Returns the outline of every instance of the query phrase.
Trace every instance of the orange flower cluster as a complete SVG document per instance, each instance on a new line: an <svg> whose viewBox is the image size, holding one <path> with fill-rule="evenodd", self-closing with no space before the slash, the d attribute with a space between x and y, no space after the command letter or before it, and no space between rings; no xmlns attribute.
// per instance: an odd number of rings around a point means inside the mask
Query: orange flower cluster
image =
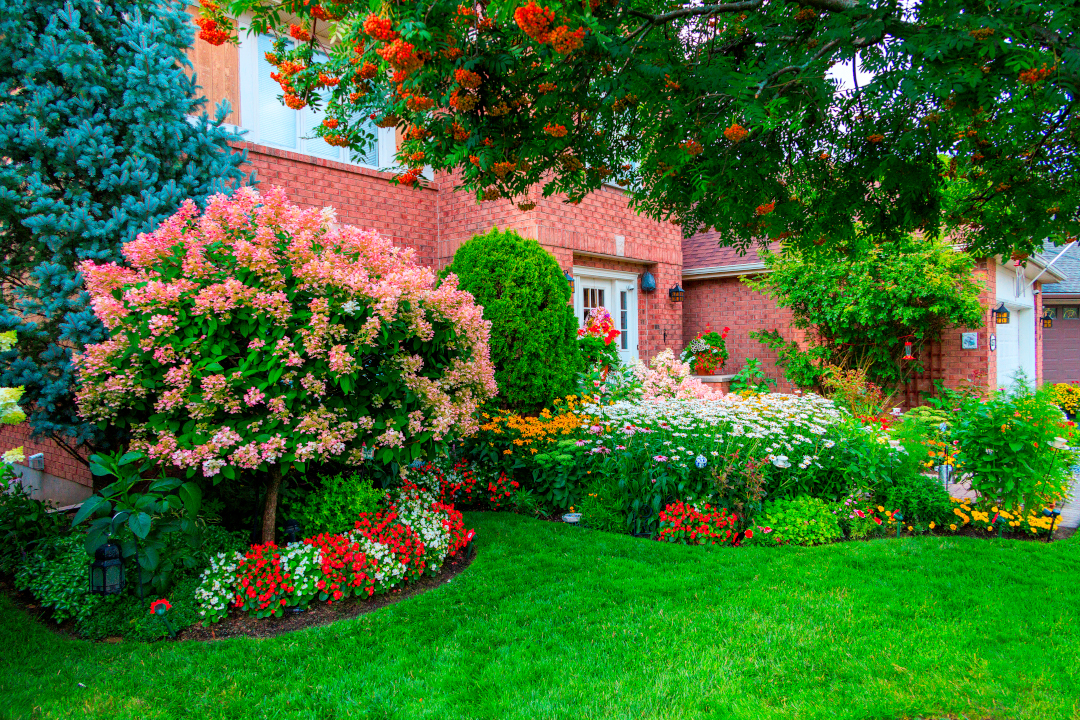
<svg viewBox="0 0 1080 720"><path fill-rule="evenodd" d="M1052 74L1056 71L1056 65L1048 69L1044 62L1041 69L1037 68L1031 68L1020 73L1019 80L1021 84L1034 85Z"/></svg>
<svg viewBox="0 0 1080 720"><path fill-rule="evenodd" d="M476 17L476 12L474 8L466 5L459 5L455 13L455 20L462 22L469 22Z"/></svg>
<svg viewBox="0 0 1080 720"><path fill-rule="evenodd" d="M376 65L370 61L366 61L357 72L357 76L364 80L374 78L377 73L378 69Z"/></svg>
<svg viewBox="0 0 1080 720"><path fill-rule="evenodd" d="M678 90L682 87L679 83L671 79L669 75L665 74L665 89Z"/></svg>
<svg viewBox="0 0 1080 720"><path fill-rule="evenodd" d="M723 131L723 135L731 142L737 144L747 137L749 131L737 124L733 124Z"/></svg>
<svg viewBox="0 0 1080 720"><path fill-rule="evenodd" d="M703 147L700 142L693 140L689 140L680 144L679 147L685 150L690 156L695 156L703 152Z"/></svg>
<svg viewBox="0 0 1080 720"><path fill-rule="evenodd" d="M456 90L451 95L449 102L451 107L460 112L467 112L471 110L477 105L478 101L476 97L468 94L463 94Z"/></svg>
<svg viewBox="0 0 1080 720"><path fill-rule="evenodd" d="M363 27L365 32L376 39L385 42L392 42L398 38L399 34L392 29L393 25L391 20L387 18L382 18L370 13L365 20Z"/></svg>
<svg viewBox="0 0 1080 720"><path fill-rule="evenodd" d="M479 167L480 165L480 160L477 156L473 155L469 155L469 160L474 166Z"/></svg>
<svg viewBox="0 0 1080 720"><path fill-rule="evenodd" d="M968 35L978 40L983 40L995 34L995 29L991 28L980 28L969 31Z"/></svg>
<svg viewBox="0 0 1080 720"><path fill-rule="evenodd" d="M534 0L529 0L528 4L518 8L514 14L515 22L529 37L538 42L546 44L550 43L559 54L567 54L582 47L587 30L583 26L571 31L565 23L549 31L549 29L554 22L554 12L548 8L538 6Z"/></svg>
<svg viewBox="0 0 1080 720"><path fill-rule="evenodd" d="M757 206L755 211L758 216L763 216L773 212L775 208L775 202L771 202Z"/></svg>
<svg viewBox="0 0 1080 720"><path fill-rule="evenodd" d="M512 162L496 162L492 167L492 172L501 179L503 179L511 172L515 169L516 165Z"/></svg>
<svg viewBox="0 0 1080 720"><path fill-rule="evenodd" d="M539 42L544 43L548 42L548 29L554 20L554 12L548 8L540 8L534 0L529 0L529 4L519 7L514 14L515 22L528 36Z"/></svg>
<svg viewBox="0 0 1080 720"><path fill-rule="evenodd" d="M430 135L430 131L426 128L422 126L412 126L406 131L405 136L407 140L422 140Z"/></svg>
<svg viewBox="0 0 1080 720"><path fill-rule="evenodd" d="M557 89L557 85L549 82L545 82L540 84L537 89L539 94L546 94L554 91Z"/></svg>
<svg viewBox="0 0 1080 720"><path fill-rule="evenodd" d="M198 37L212 45L219 46L223 44L230 36L229 32L221 28L216 20L204 17L199 17L195 19L195 23L199 26L200 30Z"/></svg>
<svg viewBox="0 0 1080 720"><path fill-rule="evenodd" d="M885 135L875 133L867 137L867 141L873 144L877 144L881 142L885 139Z"/></svg>
<svg viewBox="0 0 1080 720"><path fill-rule="evenodd" d="M795 15L795 20L801 22L815 20L818 16L816 11L811 8L804 8Z"/></svg>
<svg viewBox="0 0 1080 720"><path fill-rule="evenodd" d="M435 105L435 101L431 98L414 94L407 90L402 93L402 97L406 100L406 105L408 109L417 112L425 111L430 109Z"/></svg>
<svg viewBox="0 0 1080 720"><path fill-rule="evenodd" d="M394 178L399 184L408 185L414 185L418 180L422 172L422 168L411 168L407 172L396 175Z"/></svg>
<svg viewBox="0 0 1080 720"><path fill-rule="evenodd" d="M318 73L319 86L324 87L329 87L336 86L340 82L340 78L335 77L323 72Z"/></svg>
<svg viewBox="0 0 1080 720"><path fill-rule="evenodd" d="M566 126L549 123L544 128L544 132L553 137L564 137L567 133Z"/></svg>
<svg viewBox="0 0 1080 720"><path fill-rule="evenodd" d="M422 162L425 158L425 153L421 151L411 153L408 157L411 162L417 163Z"/></svg>
<svg viewBox="0 0 1080 720"><path fill-rule="evenodd" d="M311 39L311 34L309 30L301 25L291 24L289 28L289 35L294 38L305 43Z"/></svg>
<svg viewBox="0 0 1080 720"><path fill-rule="evenodd" d="M391 65L394 69L407 75L422 66L424 62L416 55L414 44L403 41L399 37L387 46L378 50L378 54Z"/></svg>
<svg viewBox="0 0 1080 720"><path fill-rule="evenodd" d="M454 77L456 82L464 88L469 89L474 89L480 86L482 79L478 73L462 68L455 69Z"/></svg>

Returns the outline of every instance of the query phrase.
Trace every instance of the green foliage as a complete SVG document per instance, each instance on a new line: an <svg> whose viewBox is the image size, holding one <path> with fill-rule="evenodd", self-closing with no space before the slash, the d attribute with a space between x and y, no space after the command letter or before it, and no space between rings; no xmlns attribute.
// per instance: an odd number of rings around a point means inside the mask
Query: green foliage
<svg viewBox="0 0 1080 720"><path fill-rule="evenodd" d="M91 471L96 475L115 477L114 481L86 500L73 519L73 527L91 519L84 541L85 552L91 554L111 537L119 540L124 560L132 559L139 572L130 578L130 582L141 582L147 592L163 593L169 589L175 572L183 568L194 569L202 542L202 530L198 516L203 495L197 484L163 476L147 482L141 476L153 466L142 454L130 452L125 454L95 455L90 458Z"/></svg>
<svg viewBox="0 0 1080 720"><path fill-rule="evenodd" d="M827 543L842 538L843 534L838 517L840 505L804 495L791 498L774 500L766 503L760 516L754 519L757 525L772 528L770 533L756 533L753 539L767 544L780 545L789 544L809 546Z"/></svg>
<svg viewBox="0 0 1080 720"><path fill-rule="evenodd" d="M924 530L931 521L943 527L953 520L953 505L948 492L936 476L927 476L917 472L895 474L885 477L874 486L874 500L889 512L898 511L902 514L905 523Z"/></svg>
<svg viewBox="0 0 1080 720"><path fill-rule="evenodd" d="M569 286L555 258L534 240L522 238L515 232L492 229L488 234L475 236L459 247L451 265L442 272L457 274L460 288L472 293L478 305L484 306L484 318L492 323L490 345L502 406L532 410L549 404L552 400L573 390L575 374L583 369L576 338L577 324L569 301L571 297Z"/></svg>
<svg viewBox="0 0 1080 720"><path fill-rule="evenodd" d="M627 502L615 481L600 475L585 485L579 504L575 509L582 513L582 522L590 528L602 531L623 534L628 533L627 520L624 511Z"/></svg>
<svg viewBox="0 0 1080 720"><path fill-rule="evenodd" d="M1054 502L1066 493L1072 478L1071 467L1076 461L1076 452L1068 448L1076 434L1074 427L1064 418L1054 399L1053 386L1045 385L1034 392L1019 381L1011 391L1001 391L984 401L974 396L962 401L949 438L959 442L958 462L965 474L970 472L972 489L1009 510L1030 509Z"/></svg>
<svg viewBox="0 0 1080 720"><path fill-rule="evenodd" d="M894 240L907 232L963 231L965 242L983 256L1036 247L1048 235L1080 233L1076 112L1072 112L1080 66L1080 7L1072 0L979 4L958 0L910 3L881 0L703 4L689 0L551 4L493 0L471 14L457 13L458 0L422 0L382 16L383 24L363 21L379 5L357 4L342 10L340 50L321 60L319 43L304 43L274 59L311 68L289 78L288 91L303 102L325 91L321 75L337 78L327 107L339 125L315 131L362 146L371 136L361 128L368 118L424 131L409 134L398 150L399 162L413 167L400 181L417 183L422 165L458 173L464 186L486 200L512 197L529 204L537 189L575 201L613 181L627 188L637 208L657 220L673 220L689 235L706 227L740 248L763 238L788 237L806 250L826 236L840 243L864 229ZM317 7L261 0L235 0L232 11L254 13L253 28L286 31L286 8L310 20ZM856 88L838 89L837 76L850 77L855 56L865 74ZM377 72L355 73L354 46ZM401 77L407 77L409 94L395 91Z"/></svg>
<svg viewBox="0 0 1080 720"><path fill-rule="evenodd" d="M828 357L827 348L813 345L803 350L795 340L787 341L779 331L774 329L770 331L748 331L749 337L758 341L766 347L777 352L776 366L785 371L785 377L792 383L801 388L819 388L824 371L821 366Z"/></svg>
<svg viewBox="0 0 1080 720"><path fill-rule="evenodd" d="M100 597L95 604L92 612L80 617L75 631L84 638L91 640L120 636L126 640L147 642L163 639L169 635L164 623L148 610L150 605L158 596L141 598L130 592ZM199 577L195 574L185 574L170 590L167 596L171 608L168 612L168 619L176 631L201 621L195 599L195 591L199 584Z"/></svg>
<svg viewBox="0 0 1080 720"><path fill-rule="evenodd" d="M67 526L64 516L50 511L52 504L31 498L29 491L20 481L10 464L4 463L0 465L0 573L11 573L25 553L32 550L37 544L63 533Z"/></svg>
<svg viewBox="0 0 1080 720"><path fill-rule="evenodd" d="M818 366L818 380L824 363L848 369L865 368L867 380L882 386L896 386L923 367L917 357L922 345L940 337L944 330L953 326L980 327L985 314L979 298L982 285L971 276L975 260L941 242L908 236L889 242L861 235L848 243L840 257L824 258L795 251L761 254L769 273L744 280L750 287L773 298L780 307L792 309L792 326L808 331L808 349L797 349L779 341L775 335L757 337L770 346L782 347L792 358L787 361L789 380L805 386L810 367ZM911 342L915 360L904 360L906 342Z"/></svg>
<svg viewBox="0 0 1080 720"><path fill-rule="evenodd" d="M82 537L78 533L50 538L40 543L25 556L15 569L15 586L17 590L30 592L42 606L51 610L53 619L58 623L73 618L81 622L95 612L102 596L92 595L89 590L89 565L92 558L85 550Z"/></svg>
<svg viewBox="0 0 1080 720"><path fill-rule="evenodd" d="M730 383L729 390L733 392L748 390L760 393L770 392L771 388L776 385L776 381L765 374L761 367L761 361L756 358L747 358L739 372L735 374Z"/></svg>
<svg viewBox="0 0 1080 720"><path fill-rule="evenodd" d="M104 327L93 313L77 264L87 261L123 263L121 245L150 230L189 198L201 203L211 194L228 191L244 180L245 151L233 152L228 145L242 139L224 122L230 107L223 101L210 120L187 53L193 39L191 20L182 2L141 0L5 0L0 17L0 201L0 329L18 328L21 347L0 352L0 385L25 386L32 431L60 438L62 448L88 442L91 448L111 447L125 429L118 425L100 428L78 416L73 397L76 380L71 358L85 346L105 339Z"/></svg>
<svg viewBox="0 0 1080 720"><path fill-rule="evenodd" d="M356 471L321 477L317 488L303 494L297 503L285 503L283 516L300 521L304 538L324 533L340 533L351 529L361 513L372 513L386 505L384 491L375 488L370 477Z"/></svg>

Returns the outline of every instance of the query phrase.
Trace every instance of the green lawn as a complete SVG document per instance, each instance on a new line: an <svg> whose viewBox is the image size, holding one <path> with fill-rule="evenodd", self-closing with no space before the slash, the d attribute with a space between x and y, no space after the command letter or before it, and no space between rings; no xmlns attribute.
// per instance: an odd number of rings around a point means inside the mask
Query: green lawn
<svg viewBox="0 0 1080 720"><path fill-rule="evenodd" d="M976 718L1080 718L1080 544L929 538L848 543L813 549L731 549L706 551L587 531L503 514L467 514L467 521L478 530L479 557L450 585L359 618L267 640L236 639L213 643L91 644L64 639L30 622L5 601L0 609L0 712L13 717L198 718L746 718L894 718L949 715Z"/></svg>

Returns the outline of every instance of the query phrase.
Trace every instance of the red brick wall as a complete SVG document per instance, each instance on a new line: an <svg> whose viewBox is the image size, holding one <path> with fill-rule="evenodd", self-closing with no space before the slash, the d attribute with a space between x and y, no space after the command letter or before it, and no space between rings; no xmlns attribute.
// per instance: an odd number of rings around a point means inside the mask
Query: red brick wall
<svg viewBox="0 0 1080 720"><path fill-rule="evenodd" d="M791 311L777 307L774 301L750 289L738 277L702 280L688 280L684 283L686 298L684 302L682 348L700 332L704 332L707 324L718 333L725 327L731 328L726 340L729 357L723 373L730 374L740 371L748 358L760 359L763 372L777 382L776 390L788 393L796 388L784 378L784 371L775 365L777 353L749 337L748 332L763 330L779 330L786 340L804 340L805 333L791 328Z"/></svg>
<svg viewBox="0 0 1080 720"><path fill-rule="evenodd" d="M44 472L89 487L93 486L92 476L87 466L81 463L51 440L44 439L30 440L30 431L28 422L17 425L0 425L0 453L22 445L27 458L36 453L44 453Z"/></svg>
<svg viewBox="0 0 1080 720"><path fill-rule="evenodd" d="M396 245L416 248L418 261L433 266L439 230L437 209L439 193L438 184L428 184L420 189L391 184L392 175L367 168L248 143L242 143L237 146L248 150L248 173L254 168L260 187L279 186L284 188L290 200L298 205L310 207L332 206L336 209L339 222L367 229L373 228L383 235L391 237Z"/></svg>

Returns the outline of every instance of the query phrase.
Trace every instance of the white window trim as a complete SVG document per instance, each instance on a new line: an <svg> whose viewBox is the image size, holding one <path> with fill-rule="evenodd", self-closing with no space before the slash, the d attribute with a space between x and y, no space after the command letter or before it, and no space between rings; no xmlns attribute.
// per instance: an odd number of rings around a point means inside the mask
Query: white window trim
<svg viewBox="0 0 1080 720"><path fill-rule="evenodd" d="M631 312L628 321L628 327L632 332L633 344L627 351L633 360L640 360L640 329L638 315L638 302L637 297L639 290L638 284L639 274L634 272L618 271L575 265L570 269L575 281L575 290L573 295L574 313L581 328L584 308L581 295L577 289L580 288L579 281L586 282L590 279L613 281L615 294L609 304L605 306L610 313L619 313L619 308L611 306L618 297L620 290L629 290L628 305Z"/></svg>
<svg viewBox="0 0 1080 720"><path fill-rule="evenodd" d="M258 36L247 32L247 19L245 18L239 30L238 66L240 95L240 127L248 132L243 138L246 142L326 160L322 156L307 154L297 147L292 148L279 146L262 140L259 131L258 94ZM396 150L395 128L376 128L378 151L377 165L354 162L349 154L342 152L343 157L331 161L379 170L393 169Z"/></svg>

